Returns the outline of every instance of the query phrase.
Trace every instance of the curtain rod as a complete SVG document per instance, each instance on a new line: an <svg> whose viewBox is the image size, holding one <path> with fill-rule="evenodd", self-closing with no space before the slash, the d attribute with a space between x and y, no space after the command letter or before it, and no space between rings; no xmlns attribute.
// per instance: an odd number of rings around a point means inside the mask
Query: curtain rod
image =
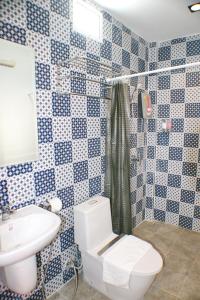
<svg viewBox="0 0 200 300"><path fill-rule="evenodd" d="M182 65L170 67L154 70L142 72L140 73L136 73L128 75L121 76L113 78L107 78L106 80L109 84L109 82L113 82L125 79L130 79L136 77L143 76L151 74L155 74L168 71L180 69L184 68L188 68L196 66L200 66L200 62L196 62L194 63L190 63Z"/></svg>

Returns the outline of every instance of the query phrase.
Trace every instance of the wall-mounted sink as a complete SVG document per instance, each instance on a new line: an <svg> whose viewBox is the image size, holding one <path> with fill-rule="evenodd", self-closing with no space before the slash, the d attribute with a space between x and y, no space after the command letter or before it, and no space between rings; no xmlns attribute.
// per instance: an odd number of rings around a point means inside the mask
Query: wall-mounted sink
<svg viewBox="0 0 200 300"><path fill-rule="evenodd" d="M34 205L31 205L15 211L7 221L0 221L0 278L8 288L18 293L23 294L27 293L34 289L37 283L37 273L36 258L35 254L49 244L55 237L59 229L62 220L55 214Z"/></svg>

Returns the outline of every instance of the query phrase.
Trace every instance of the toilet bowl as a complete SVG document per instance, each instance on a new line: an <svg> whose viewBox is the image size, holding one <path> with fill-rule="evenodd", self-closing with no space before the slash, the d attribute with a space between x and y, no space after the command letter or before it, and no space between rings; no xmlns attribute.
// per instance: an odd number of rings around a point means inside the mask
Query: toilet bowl
<svg viewBox="0 0 200 300"><path fill-rule="evenodd" d="M89 284L112 300L142 300L153 281L157 273L161 271L163 264L162 256L152 247L135 263L133 265L129 280L129 287L125 288L104 282L103 278L104 258L102 254L107 252L109 248L111 252L115 244L115 240L118 245L122 243L123 237L122 239L117 235L112 232L112 226L110 208L110 200L107 198L99 196L95 196L87 201L74 207L74 221L75 241L79 246L81 253L83 265L83 272L84 278ZM131 251L135 251L130 242Z"/></svg>

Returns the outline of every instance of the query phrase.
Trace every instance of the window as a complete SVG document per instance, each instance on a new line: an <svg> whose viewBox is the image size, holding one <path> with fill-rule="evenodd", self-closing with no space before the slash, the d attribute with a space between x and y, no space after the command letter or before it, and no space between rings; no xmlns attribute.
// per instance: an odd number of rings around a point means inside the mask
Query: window
<svg viewBox="0 0 200 300"><path fill-rule="evenodd" d="M91 5L82 0L74 0L73 3L73 30L78 32L91 38L100 42L102 42L102 13L94 7Z"/></svg>

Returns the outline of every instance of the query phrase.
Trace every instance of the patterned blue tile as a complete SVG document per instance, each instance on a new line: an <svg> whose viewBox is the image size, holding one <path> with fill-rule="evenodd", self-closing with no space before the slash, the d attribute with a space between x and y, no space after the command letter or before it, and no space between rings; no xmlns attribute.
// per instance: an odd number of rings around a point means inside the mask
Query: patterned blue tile
<svg viewBox="0 0 200 300"><path fill-rule="evenodd" d="M185 58L183 59L176 59L171 61L171 66L175 66L182 65L186 64L186 60ZM181 68L181 69L172 70L171 73L172 74L185 73L186 69L185 68Z"/></svg>
<svg viewBox="0 0 200 300"><path fill-rule="evenodd" d="M200 178L197 178L196 187L196 191L199 192L200 192Z"/></svg>
<svg viewBox="0 0 200 300"><path fill-rule="evenodd" d="M85 118L72 118L72 138L74 139L78 139L87 138L87 119Z"/></svg>
<svg viewBox="0 0 200 300"><path fill-rule="evenodd" d="M187 40L186 39L185 37L181 38L177 38L172 40L171 43L173 45L181 43L183 43Z"/></svg>
<svg viewBox="0 0 200 300"><path fill-rule="evenodd" d="M7 167L7 174L9 177L22 174L29 172L32 172L33 168L32 170L32 163L27 163L23 164L13 165L11 167Z"/></svg>
<svg viewBox="0 0 200 300"><path fill-rule="evenodd" d="M194 218L200 219L200 206L194 206Z"/></svg>
<svg viewBox="0 0 200 300"><path fill-rule="evenodd" d="M158 118L169 118L170 116L170 105L168 104L161 104L159 105L158 106Z"/></svg>
<svg viewBox="0 0 200 300"><path fill-rule="evenodd" d="M41 7L38 6L29 1L26 2L27 6L27 11L26 9L27 17L27 28L33 31L44 35L49 36L49 11L46 10Z"/></svg>
<svg viewBox="0 0 200 300"><path fill-rule="evenodd" d="M101 136L106 136L107 130L107 119L106 118L102 118L100 119L101 131Z"/></svg>
<svg viewBox="0 0 200 300"><path fill-rule="evenodd" d="M61 252L62 250L62 252L70 247L74 244L74 228L70 228L60 234Z"/></svg>
<svg viewBox="0 0 200 300"><path fill-rule="evenodd" d="M50 192L55 190L56 189L55 184L55 173L54 169L50 169L42 171L38 172L35 172L34 174L35 188L36 196L39 196Z"/></svg>
<svg viewBox="0 0 200 300"><path fill-rule="evenodd" d="M156 184L155 187L155 194L157 197L166 198L167 196L167 186L160 185Z"/></svg>
<svg viewBox="0 0 200 300"><path fill-rule="evenodd" d="M138 41L133 38L131 40L131 52L137 56L138 56L139 50L139 45Z"/></svg>
<svg viewBox="0 0 200 300"><path fill-rule="evenodd" d="M169 160L182 161L183 151L183 149L179 147L169 147Z"/></svg>
<svg viewBox="0 0 200 300"><path fill-rule="evenodd" d="M153 146L148 146L147 149L147 158L150 159L154 159L155 157L155 147Z"/></svg>
<svg viewBox="0 0 200 300"><path fill-rule="evenodd" d="M157 145L166 146L170 145L169 144L169 133L167 132L161 132L157 134Z"/></svg>
<svg viewBox="0 0 200 300"><path fill-rule="evenodd" d="M137 177L137 188L141 187L142 185L143 187L143 180L144 182L143 175L144 174L139 174Z"/></svg>
<svg viewBox="0 0 200 300"><path fill-rule="evenodd" d="M172 124L172 126L171 131L174 132L183 132L184 130L184 119L182 118L180 119L173 119L171 120Z"/></svg>
<svg viewBox="0 0 200 300"><path fill-rule="evenodd" d="M58 41L52 40L51 41L51 63L54 64L59 64L59 62L68 60L69 58L69 45L66 44Z"/></svg>
<svg viewBox="0 0 200 300"><path fill-rule="evenodd" d="M118 45L118 46L122 46L122 30L116 26L114 24L112 27L112 42Z"/></svg>
<svg viewBox="0 0 200 300"><path fill-rule="evenodd" d="M186 103L185 106L185 117L188 118L199 118L200 116L200 103Z"/></svg>
<svg viewBox="0 0 200 300"><path fill-rule="evenodd" d="M73 164L74 174L74 183L80 182L85 180L88 179L88 161L80 161L82 162L75 163Z"/></svg>
<svg viewBox="0 0 200 300"><path fill-rule="evenodd" d="M180 201L187 203L194 204L195 198L195 193L194 191L181 189L181 197Z"/></svg>
<svg viewBox="0 0 200 300"><path fill-rule="evenodd" d="M200 55L200 40L193 40L195 41L190 41L186 43L186 46L187 56L191 56Z"/></svg>
<svg viewBox="0 0 200 300"><path fill-rule="evenodd" d="M130 165L130 176L131 178L137 176L137 172L138 168L137 167L137 163L136 162L132 162Z"/></svg>
<svg viewBox="0 0 200 300"><path fill-rule="evenodd" d="M100 117L100 99L98 97L94 97L88 96L87 99L87 116L90 117Z"/></svg>
<svg viewBox="0 0 200 300"><path fill-rule="evenodd" d="M192 176L196 177L197 173L197 163L195 163L183 162L183 165L182 174L188 176Z"/></svg>
<svg viewBox="0 0 200 300"><path fill-rule="evenodd" d="M173 89L170 91L171 97L171 103L184 103L185 99L185 89Z"/></svg>
<svg viewBox="0 0 200 300"><path fill-rule="evenodd" d="M60 165L72 162L72 142L70 141L68 142L63 142L55 143L54 145L55 161L55 165Z"/></svg>
<svg viewBox="0 0 200 300"><path fill-rule="evenodd" d="M200 86L200 72L190 72L192 73L187 73L186 76L186 87L195 87Z"/></svg>
<svg viewBox="0 0 200 300"><path fill-rule="evenodd" d="M73 46L74 46L83 50L86 50L86 37L81 34L77 32L73 32L73 30L70 34L70 45Z"/></svg>
<svg viewBox="0 0 200 300"><path fill-rule="evenodd" d="M26 33L25 29L19 27L11 24L0 21L0 38L4 39L17 43L24 45L26 44Z"/></svg>
<svg viewBox="0 0 200 300"><path fill-rule="evenodd" d="M184 147L187 147L198 148L199 144L199 134L195 133L185 133L184 136Z"/></svg>
<svg viewBox="0 0 200 300"><path fill-rule="evenodd" d="M89 158L96 157L101 155L101 147L100 138L91 138L93 139L89 139L88 142L88 156Z"/></svg>
<svg viewBox="0 0 200 300"><path fill-rule="evenodd" d="M107 60L111 60L112 58L112 46L111 42L108 41L104 39L103 42L103 44L101 46L101 57L107 59Z"/></svg>
<svg viewBox="0 0 200 300"><path fill-rule="evenodd" d="M192 230L192 226L193 222L192 218L180 215L179 216L179 226L183 227L184 228Z"/></svg>
<svg viewBox="0 0 200 300"><path fill-rule="evenodd" d="M55 277L62 272L61 258L62 257L59 256L55 257L55 258L51 260L49 264L44 266L44 272L46 272L45 283L47 283Z"/></svg>
<svg viewBox="0 0 200 300"><path fill-rule="evenodd" d="M39 143L48 143L53 141L52 124L52 119L50 118L38 118L38 139Z"/></svg>
<svg viewBox="0 0 200 300"><path fill-rule="evenodd" d="M154 209L154 219L158 221L165 222L165 211L160 210L158 209Z"/></svg>
<svg viewBox="0 0 200 300"><path fill-rule="evenodd" d="M149 63L149 71L156 70L157 68L157 62L151 62L153 63Z"/></svg>
<svg viewBox="0 0 200 300"><path fill-rule="evenodd" d="M140 213L142 210L142 206L143 202L142 199L140 200L136 203L136 214Z"/></svg>
<svg viewBox="0 0 200 300"><path fill-rule="evenodd" d="M52 95L52 108L53 116L63 117L70 116L71 114L71 109L70 96L65 94L59 94L55 92L53 92Z"/></svg>
<svg viewBox="0 0 200 300"><path fill-rule="evenodd" d="M74 205L74 187L72 186L68 187L67 187L57 191L57 195L59 199L60 198L62 202L62 208L64 209L66 208Z"/></svg>
<svg viewBox="0 0 200 300"><path fill-rule="evenodd" d="M63 283L66 283L70 280L75 276L74 269L75 268L69 268L71 269L64 270L63 275Z"/></svg>
<svg viewBox="0 0 200 300"><path fill-rule="evenodd" d="M101 192L101 176L99 176L89 179L89 196L91 197L97 194L100 194Z"/></svg>
<svg viewBox="0 0 200 300"><path fill-rule="evenodd" d="M154 174L151 172L147 172L147 184L153 185L154 183ZM143 185L143 182L142 183ZM137 186L138 188L138 185Z"/></svg>
<svg viewBox="0 0 200 300"><path fill-rule="evenodd" d="M149 91L150 97L151 95L151 100L152 104L156 104L157 96L157 91Z"/></svg>
<svg viewBox="0 0 200 300"><path fill-rule="evenodd" d="M5 291L0 294L2 294L1 296L1 300L11 300L9 299L16 300L23 300L23 297L17 294L15 294L15 293L8 290Z"/></svg>
<svg viewBox="0 0 200 300"><path fill-rule="evenodd" d="M123 32L127 33L127 34L131 35L131 30L122 24L122 28Z"/></svg>
<svg viewBox="0 0 200 300"><path fill-rule="evenodd" d="M33 292L33 296L32 294L28 299L29 300L45 300L43 294L42 289L39 290L34 293Z"/></svg>
<svg viewBox="0 0 200 300"><path fill-rule="evenodd" d="M152 209L153 207L153 198L151 197L146 197L146 208Z"/></svg>
<svg viewBox="0 0 200 300"><path fill-rule="evenodd" d="M138 72L144 72L145 70L145 61L143 59L139 58L138 59Z"/></svg>
<svg viewBox="0 0 200 300"><path fill-rule="evenodd" d="M51 88L50 71L50 65L45 64L36 62L36 88L39 89L50 90Z"/></svg>
<svg viewBox="0 0 200 300"><path fill-rule="evenodd" d="M71 92L73 93L77 93L81 95L85 95L86 93L86 82L85 75L79 74L81 73L75 73L77 74L72 74L76 77L84 77L82 78L71 78Z"/></svg>
<svg viewBox="0 0 200 300"><path fill-rule="evenodd" d="M112 17L108 12L104 11L103 12L103 19L104 17L107 21L112 22Z"/></svg>
<svg viewBox="0 0 200 300"><path fill-rule="evenodd" d="M93 75L100 76L100 57L96 55L89 53L87 53L87 57L93 60L91 64L91 61L89 60L87 60L87 74L91 74Z"/></svg>
<svg viewBox="0 0 200 300"><path fill-rule="evenodd" d="M101 156L101 174L104 174L106 171L106 156L104 155L105 156Z"/></svg>
<svg viewBox="0 0 200 300"><path fill-rule="evenodd" d="M156 161L156 170L159 172L168 172L168 160L163 160L159 159L157 160Z"/></svg>
<svg viewBox="0 0 200 300"><path fill-rule="evenodd" d="M5 180L1 180L0 183L0 205L4 205L8 204L8 192L7 181Z"/></svg>
<svg viewBox="0 0 200 300"><path fill-rule="evenodd" d="M158 79L158 89L162 90L169 89L170 89L170 76L168 75L164 75L166 76L159 76Z"/></svg>
<svg viewBox="0 0 200 300"><path fill-rule="evenodd" d="M67 0L51 0L51 9L52 11L57 13L64 17L69 18L69 1Z"/></svg>
<svg viewBox="0 0 200 300"><path fill-rule="evenodd" d="M180 175L168 174L168 186L178 188L182 187L181 186L181 177Z"/></svg>
<svg viewBox="0 0 200 300"><path fill-rule="evenodd" d="M127 68L130 68L130 53L127 51L123 49L122 50L122 65Z"/></svg>
<svg viewBox="0 0 200 300"><path fill-rule="evenodd" d="M164 47L160 47L158 53L158 59L159 61L163 61L170 60L171 58L171 48L170 46L166 46Z"/></svg>
<svg viewBox="0 0 200 300"><path fill-rule="evenodd" d="M167 204L166 209L169 213L170 212L174 213L179 214L179 202L170 200L167 200Z"/></svg>
<svg viewBox="0 0 200 300"><path fill-rule="evenodd" d="M136 191L134 191L130 193L130 198L131 204L135 204L136 202L137 195Z"/></svg>

